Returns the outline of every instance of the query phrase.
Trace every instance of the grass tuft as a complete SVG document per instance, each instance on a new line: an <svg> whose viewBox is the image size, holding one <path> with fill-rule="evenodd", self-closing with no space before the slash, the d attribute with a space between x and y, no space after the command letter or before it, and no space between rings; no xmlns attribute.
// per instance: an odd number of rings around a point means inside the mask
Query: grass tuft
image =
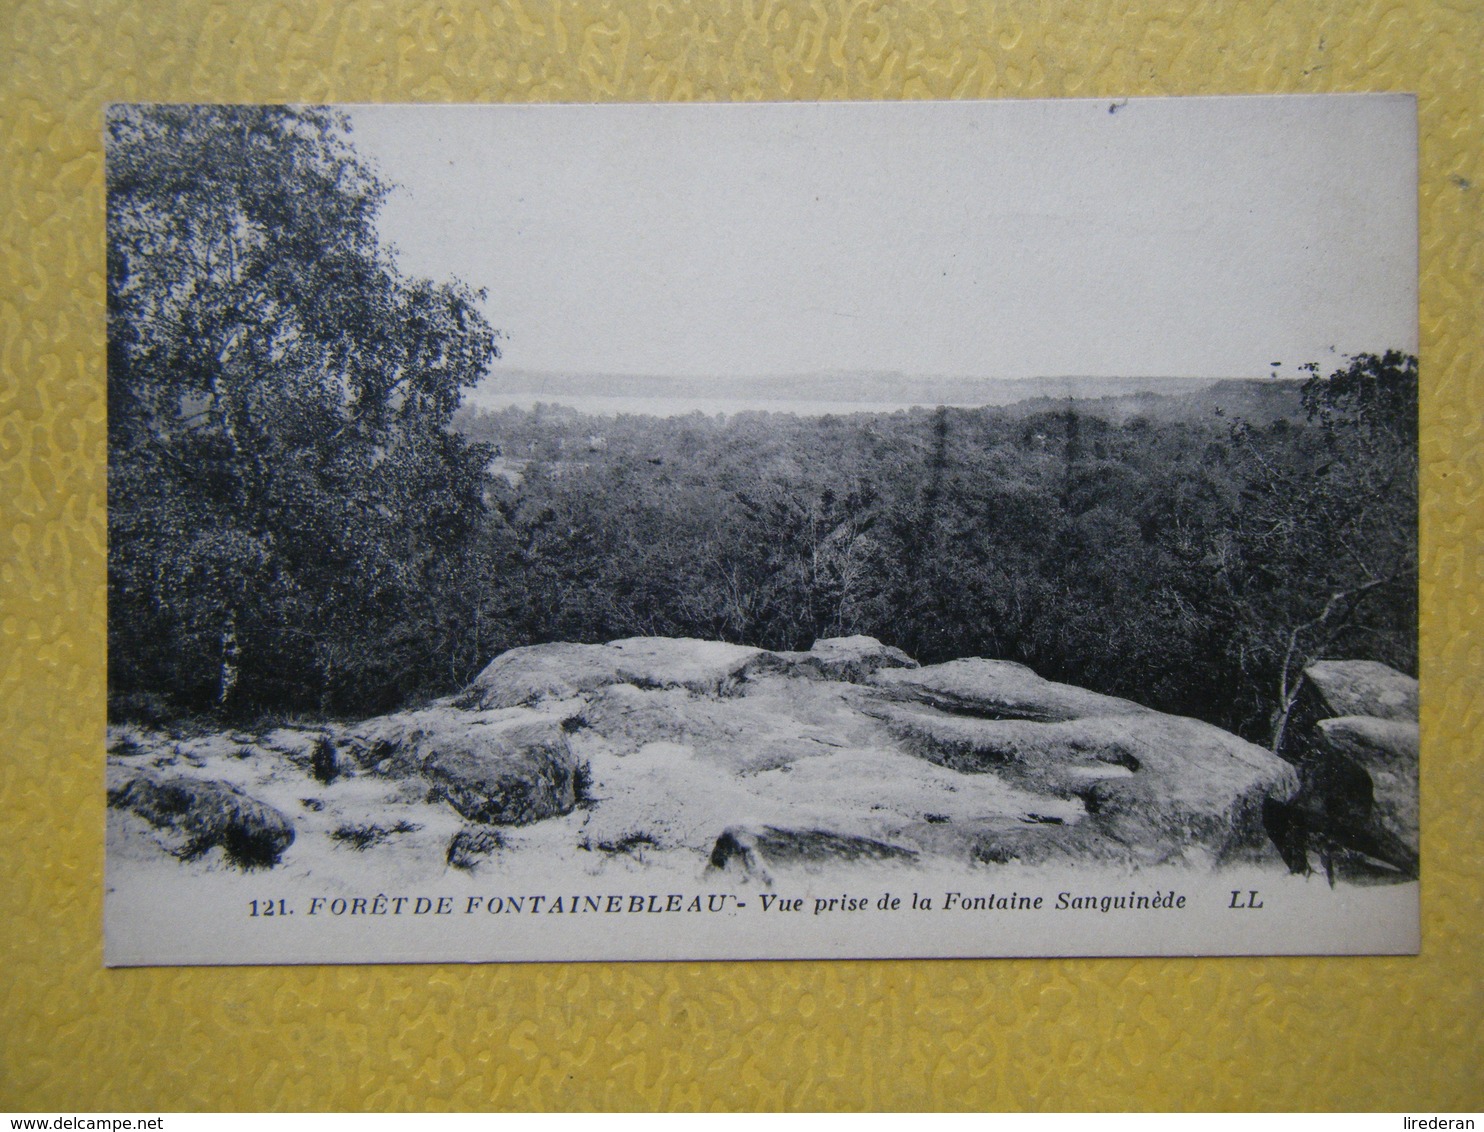
<svg viewBox="0 0 1484 1132"><path fill-rule="evenodd" d="M346 824L338 827L329 835L333 840L347 845L355 851L363 851L370 847L390 840L393 836L414 832L421 829L420 825L402 820L387 828L374 823L362 824Z"/></svg>
<svg viewBox="0 0 1484 1132"><path fill-rule="evenodd" d="M447 861L450 866L465 870L471 870L491 854L504 846L503 837L499 830L487 827L467 827L458 831L451 840L447 852Z"/></svg>

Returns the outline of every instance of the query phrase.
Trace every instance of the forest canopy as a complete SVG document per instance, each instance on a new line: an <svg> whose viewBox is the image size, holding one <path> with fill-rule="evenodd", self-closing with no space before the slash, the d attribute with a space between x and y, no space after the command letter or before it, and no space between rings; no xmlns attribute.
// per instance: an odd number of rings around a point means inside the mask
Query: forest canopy
<svg viewBox="0 0 1484 1132"><path fill-rule="evenodd" d="M1416 671L1417 360L1396 352L1359 356L1305 382L1231 382L1197 394L810 417L776 414L592 417L557 405L483 413L460 403L498 356L498 340L469 285L406 277L376 231L388 186L354 150L346 118L318 108L134 106L113 109L108 117L109 683L115 712L367 712L458 689L503 649L546 641L601 641L634 635L697 636L780 649L806 648L818 637L866 632L928 663L972 655L1020 660L1042 673L1276 742L1304 666L1320 656L1360 656Z"/></svg>
<svg viewBox="0 0 1484 1132"><path fill-rule="evenodd" d="M1416 361L1395 352L1356 358L1334 378L1224 383L1204 393L809 418L761 412L720 417L590 417L559 406L458 414L458 429L497 448L484 537L486 624L502 645L555 640L601 641L634 634L707 637L779 649L804 649L820 637L866 632L928 663L973 655L1017 660L1050 677L1202 718L1268 744L1305 665L1323 656L1368 658L1416 671Z"/></svg>

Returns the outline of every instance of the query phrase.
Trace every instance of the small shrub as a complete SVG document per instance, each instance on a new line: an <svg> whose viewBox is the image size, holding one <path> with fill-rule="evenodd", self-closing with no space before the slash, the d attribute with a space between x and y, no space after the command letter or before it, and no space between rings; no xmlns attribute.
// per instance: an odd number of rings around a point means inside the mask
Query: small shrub
<svg viewBox="0 0 1484 1132"><path fill-rule="evenodd" d="M332 783L341 773L338 755L335 745L328 736L321 736L316 742L311 757L311 774L316 780L325 785Z"/></svg>
<svg viewBox="0 0 1484 1132"><path fill-rule="evenodd" d="M110 722L132 721L154 728L160 727L168 722L174 713L169 702L165 697L150 692L135 692L108 697L108 718Z"/></svg>
<svg viewBox="0 0 1484 1132"><path fill-rule="evenodd" d="M330 837L334 840L345 844L355 851L363 851L371 846L388 841L392 836L418 831L422 826L403 820L388 828L375 824L345 824L331 832Z"/></svg>
<svg viewBox="0 0 1484 1132"><path fill-rule="evenodd" d="M651 835L644 832L631 832L614 841L600 841L595 843L585 838L578 847L586 851L597 850L611 856L628 855L642 862L644 849L649 848L659 849L659 842Z"/></svg>
<svg viewBox="0 0 1484 1132"><path fill-rule="evenodd" d="M213 734L220 729L220 722L211 716L192 715L171 719L167 730L173 740L186 740L203 738Z"/></svg>
<svg viewBox="0 0 1484 1132"><path fill-rule="evenodd" d="M579 762L573 773L573 780L574 800L578 805L589 804L594 801L591 794L593 783L591 765L587 762Z"/></svg>
<svg viewBox="0 0 1484 1132"><path fill-rule="evenodd" d="M281 856L281 848L278 837L272 832L234 822L229 824L216 836L202 840L203 853L215 844L220 844L228 862L245 871L271 868L277 864Z"/></svg>
<svg viewBox="0 0 1484 1132"><path fill-rule="evenodd" d="M450 866L469 871L505 844L499 830L487 827L466 827L455 834L448 847L446 858Z"/></svg>
<svg viewBox="0 0 1484 1132"><path fill-rule="evenodd" d="M146 748L131 735L126 734L108 748L108 754L126 757L137 755L145 752Z"/></svg>

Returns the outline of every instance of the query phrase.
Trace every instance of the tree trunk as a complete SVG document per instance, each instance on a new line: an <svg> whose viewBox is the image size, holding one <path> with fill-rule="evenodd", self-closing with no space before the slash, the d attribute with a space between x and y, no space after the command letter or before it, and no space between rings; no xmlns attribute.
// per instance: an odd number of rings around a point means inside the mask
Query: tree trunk
<svg viewBox="0 0 1484 1132"><path fill-rule="evenodd" d="M235 612L228 610L220 635L221 647L216 704L218 711L224 710L238 682L240 653L240 648L237 636Z"/></svg>
<svg viewBox="0 0 1484 1132"><path fill-rule="evenodd" d="M1280 754L1288 722L1305 680L1302 672L1294 683L1291 692L1287 691L1280 693L1280 708L1274 722L1270 748L1274 754ZM1286 665L1283 684L1287 683Z"/></svg>

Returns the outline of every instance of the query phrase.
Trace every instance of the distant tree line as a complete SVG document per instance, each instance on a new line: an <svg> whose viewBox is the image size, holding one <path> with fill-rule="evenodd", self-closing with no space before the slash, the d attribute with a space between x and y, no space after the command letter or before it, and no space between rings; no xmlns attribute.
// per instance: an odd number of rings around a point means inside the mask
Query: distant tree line
<svg viewBox="0 0 1484 1132"><path fill-rule="evenodd" d="M468 286L407 278L378 238L374 219L388 188L352 148L348 120L319 109L120 107L108 119L109 477L109 683L115 713L368 712L458 688L504 648L552 640L599 641L637 634L696 636L795 650L825 636L868 632L928 663L972 654L1019 660L1048 675L1217 723L1266 742L1281 728L1307 662L1320 655L1373 657L1412 672L1416 661L1416 360L1393 352L1363 356L1288 393L1266 389L1245 420L1192 400L1150 402L1134 415L1092 402L806 418L784 415L596 418L555 407L484 413L459 408L461 393L487 373L498 343Z"/></svg>
<svg viewBox="0 0 1484 1132"><path fill-rule="evenodd" d="M1289 410L1258 426L1187 405L1185 419L1108 419L1078 402L1028 414L1009 407L806 418L757 412L718 418L587 417L558 407L459 414L460 430L499 449L482 539L485 648L549 640L598 641L636 634L700 636L781 649L805 649L818 637L867 632L928 663L975 655L1019 660L1047 676L1203 718L1268 743L1297 692L1303 666L1319 656L1361 656L1416 671L1416 362L1390 353L1359 358L1328 379L1316 375L1290 395Z"/></svg>

